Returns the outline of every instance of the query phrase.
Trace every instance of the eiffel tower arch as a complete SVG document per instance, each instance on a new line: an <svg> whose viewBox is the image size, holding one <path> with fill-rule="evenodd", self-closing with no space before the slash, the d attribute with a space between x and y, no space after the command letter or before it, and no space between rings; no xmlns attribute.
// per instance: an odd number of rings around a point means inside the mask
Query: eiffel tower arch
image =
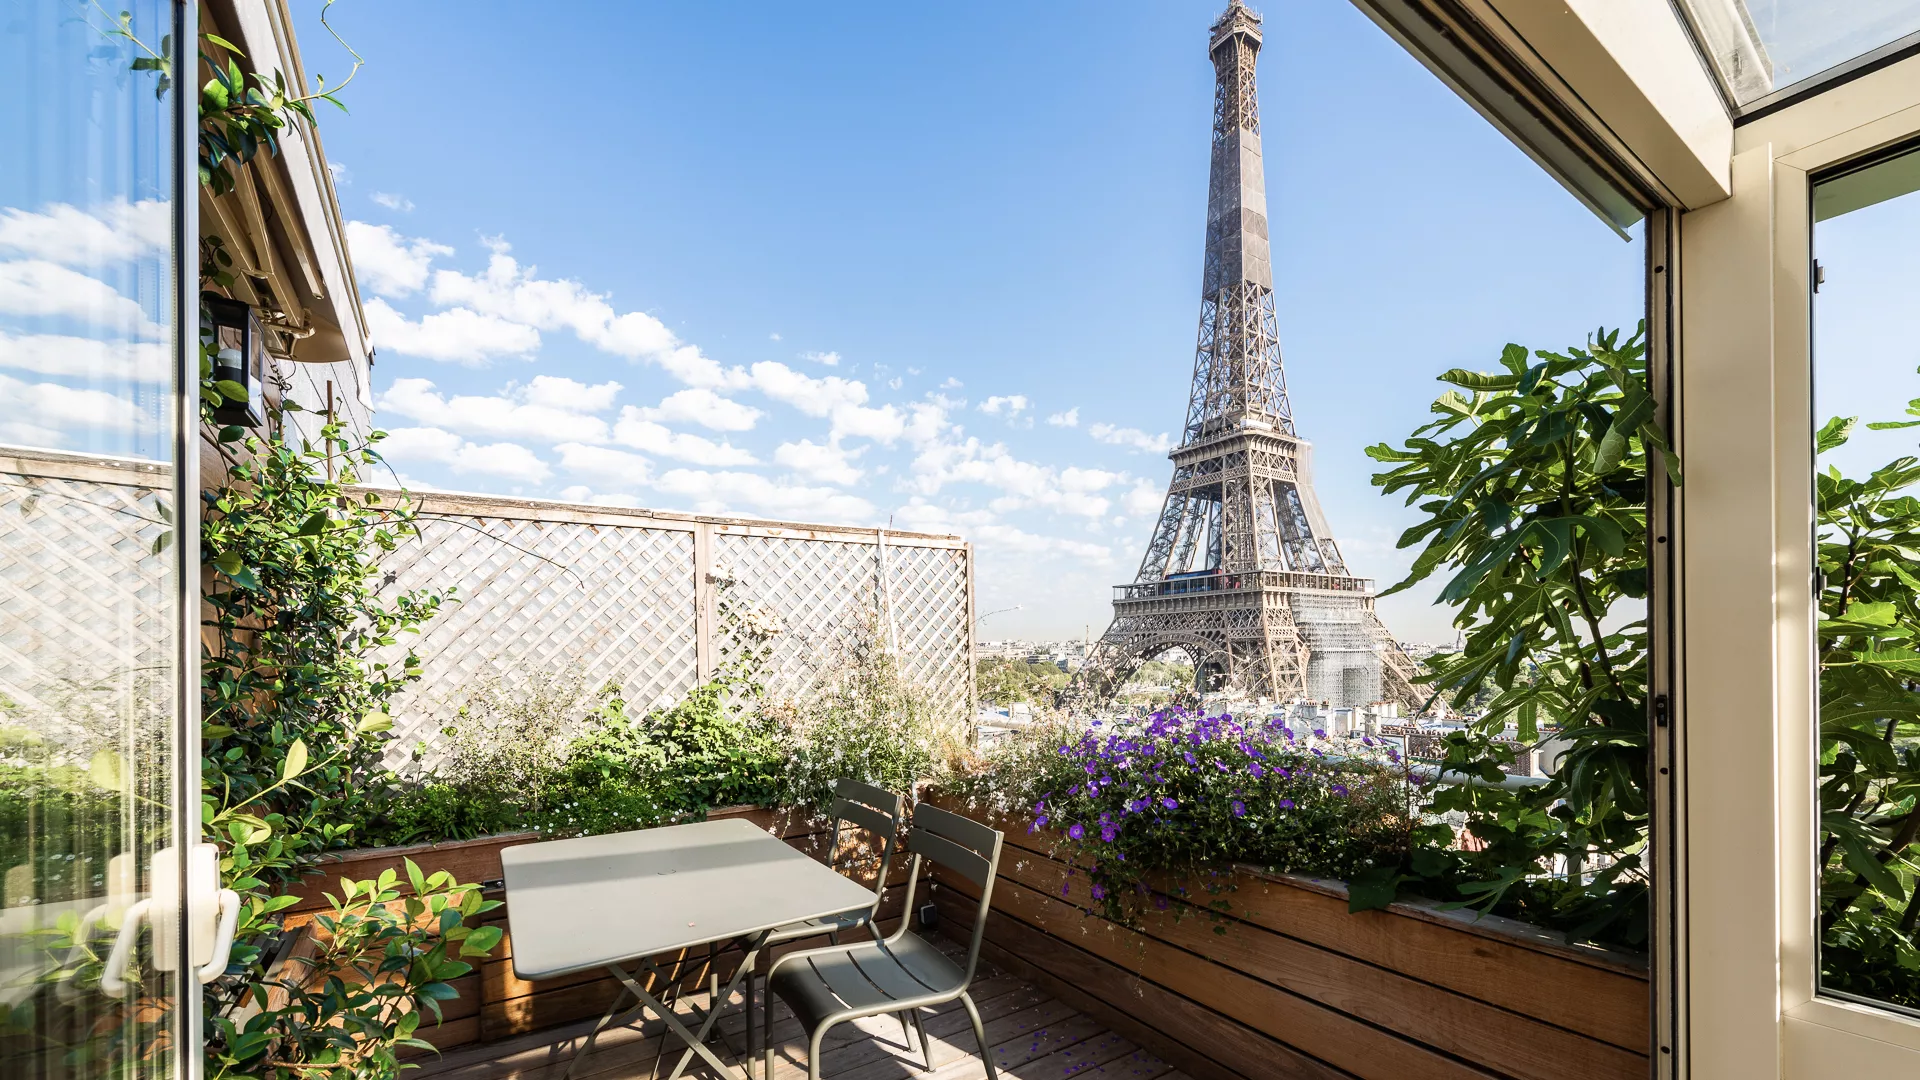
<svg viewBox="0 0 1920 1080"><path fill-rule="evenodd" d="M1277 701L1306 699L1353 706L1387 698L1417 705L1412 666L1374 611L1373 582L1351 574L1313 493L1311 444L1299 435L1287 392L1275 311L1255 70L1262 39L1259 16L1234 0L1211 28L1209 50L1216 76L1201 308L1190 398L1165 502L1134 581L1115 587L1114 618L1065 696L1077 704L1103 704L1141 663L1177 647L1193 656L1200 690L1229 689Z"/></svg>

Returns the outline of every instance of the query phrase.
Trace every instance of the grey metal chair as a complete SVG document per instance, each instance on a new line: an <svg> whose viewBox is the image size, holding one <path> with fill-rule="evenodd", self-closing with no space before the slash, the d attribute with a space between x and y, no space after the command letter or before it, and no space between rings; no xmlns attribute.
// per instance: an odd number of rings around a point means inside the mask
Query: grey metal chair
<svg viewBox="0 0 1920 1080"><path fill-rule="evenodd" d="M964 966L908 929L909 917L888 938L790 953L776 961L768 972L765 1018L770 1025L773 996L785 1001L809 1035L808 1080L820 1080L821 1045L826 1033L840 1023L871 1016L906 1013L914 1019L925 1067L931 1067L930 1046L917 1010L958 999L969 1016L988 1080L997 1078L979 1011L967 993L977 965L1003 840L1002 833L962 816L922 803L914 811L907 845L912 855L905 909L910 914L922 860L930 860L974 884L980 896ZM773 1076L774 1048L770 1037L765 1047L763 1077Z"/></svg>
<svg viewBox="0 0 1920 1080"><path fill-rule="evenodd" d="M858 781L843 779L834 782L835 797L829 810L833 818L833 844L828 856L828 865L840 870L842 861L843 838L849 827L870 834L870 849L879 855L873 906L857 911L785 925L771 932L762 948L762 956L779 944L824 935L837 946L840 934L867 926L877 914L897 847L905 800L901 795ZM755 980L750 976L747 982L747 1017L748 1061L752 1056ZM903 1027L909 1022L903 1014Z"/></svg>
<svg viewBox="0 0 1920 1080"><path fill-rule="evenodd" d="M869 909L787 925L774 930L765 944L770 947L787 942L826 934L833 943L838 944L838 934L867 925L877 913L898 843L899 827L904 811L904 800L901 795L857 781L842 779L834 783L835 798L829 810L834 820L833 847L828 856L828 865L840 870L843 831L850 826L871 834L873 848L880 856L873 906Z"/></svg>

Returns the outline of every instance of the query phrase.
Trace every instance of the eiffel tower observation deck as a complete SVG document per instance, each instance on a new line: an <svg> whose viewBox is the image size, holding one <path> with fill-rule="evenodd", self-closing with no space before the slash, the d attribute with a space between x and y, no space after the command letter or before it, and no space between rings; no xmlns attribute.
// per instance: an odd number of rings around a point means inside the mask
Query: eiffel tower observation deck
<svg viewBox="0 0 1920 1080"><path fill-rule="evenodd" d="M1255 69L1262 42L1261 17L1234 0L1211 27L1209 50L1216 74L1200 318L1190 397L1166 500L1134 582L1115 587L1114 618L1067 696L1088 705L1106 701L1139 664L1178 647L1195 659L1198 689L1236 691L1277 702L1311 700L1337 707L1413 698L1412 668L1374 612L1373 582L1351 573L1322 513L1312 485L1311 445L1300 436L1288 396L1277 328Z"/></svg>

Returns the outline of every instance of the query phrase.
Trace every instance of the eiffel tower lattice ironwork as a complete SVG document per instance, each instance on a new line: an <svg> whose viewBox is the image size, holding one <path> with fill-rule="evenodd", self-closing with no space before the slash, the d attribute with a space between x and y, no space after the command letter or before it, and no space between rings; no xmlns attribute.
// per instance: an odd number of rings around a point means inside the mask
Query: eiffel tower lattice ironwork
<svg viewBox="0 0 1920 1080"><path fill-rule="evenodd" d="M1276 701L1309 700L1356 706L1385 698L1414 703L1413 668L1375 613L1372 581L1352 575L1324 519L1312 486L1311 445L1299 436L1287 392L1277 328L1255 74L1262 37L1260 16L1234 0L1211 28L1210 49L1216 80L1201 311L1191 392L1181 442L1169 455L1175 467L1162 512L1134 582L1116 587L1113 620L1068 692L1068 699L1089 705L1107 700L1140 663L1178 647L1194 657L1200 689L1233 689Z"/></svg>

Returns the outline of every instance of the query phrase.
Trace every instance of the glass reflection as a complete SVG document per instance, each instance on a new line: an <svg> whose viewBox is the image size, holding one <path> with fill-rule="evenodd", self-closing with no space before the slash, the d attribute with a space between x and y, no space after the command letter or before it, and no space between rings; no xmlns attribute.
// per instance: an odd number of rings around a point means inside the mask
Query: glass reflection
<svg viewBox="0 0 1920 1080"><path fill-rule="evenodd" d="M9 1080L105 1076L167 1077L177 992L172 974L157 970L152 933L134 926L130 913L155 891L150 856L173 841L175 635L181 581L172 544L174 295L177 288L172 157L175 97L153 55L174 49L174 5L159 0L103 7L68 1L9 4L0 23L0 316L0 1074ZM118 970L109 970L114 943L126 939Z"/></svg>
<svg viewBox="0 0 1920 1080"><path fill-rule="evenodd" d="M1846 62L1920 32L1920 3L1915 0L1684 0L1688 14L1719 75L1734 100L1743 105L1816 76Z"/></svg>
<svg viewBox="0 0 1920 1080"><path fill-rule="evenodd" d="M1819 564L1820 820L1819 835L1821 986L1828 993L1920 1012L1920 725L1920 581L1911 572L1920 539L1920 399L1920 378L1920 313L1912 302L1920 277L1920 154L1912 154L1820 181L1814 194L1816 275L1814 359Z"/></svg>

